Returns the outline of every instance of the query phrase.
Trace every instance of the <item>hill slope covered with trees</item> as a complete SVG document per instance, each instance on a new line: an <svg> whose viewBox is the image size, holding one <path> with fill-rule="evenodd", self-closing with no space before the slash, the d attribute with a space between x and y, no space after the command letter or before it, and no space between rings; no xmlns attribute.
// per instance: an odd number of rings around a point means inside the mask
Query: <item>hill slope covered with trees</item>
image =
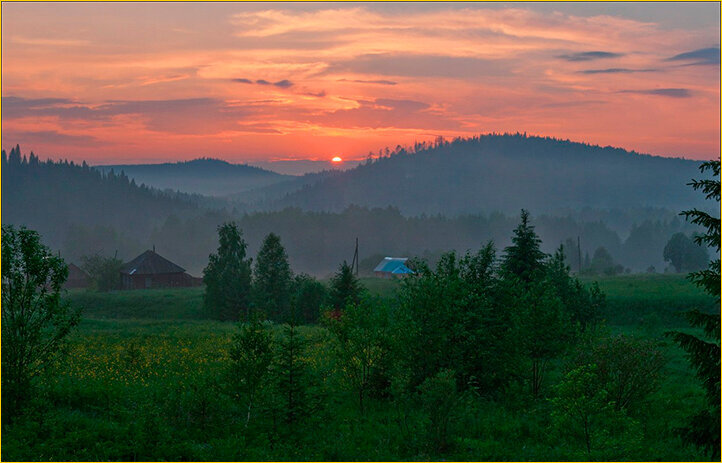
<svg viewBox="0 0 722 463"><path fill-rule="evenodd" d="M234 164L218 159L203 158L184 162L153 164L119 165L98 166L99 170L106 173L112 170L116 172L122 172L137 183L147 185L164 190L168 189L212 196L222 196L267 186L293 178L293 176L282 175L265 169L244 164Z"/></svg>
<svg viewBox="0 0 722 463"><path fill-rule="evenodd" d="M32 153L28 156L23 155L17 145L9 154L2 150L2 224L22 225L40 232L47 244L54 248L69 251L69 243L88 254L96 252L114 253L121 241L116 230L121 230L126 239L127 247L134 248L131 243L147 235L171 213L183 217L198 212L197 198L182 194L170 194L139 184L124 174L111 171L104 173L83 163L47 160L42 162Z"/></svg>
<svg viewBox="0 0 722 463"><path fill-rule="evenodd" d="M339 211L352 204L371 207L395 206L407 215L432 214L456 215L498 211L516 215L521 208L527 208L537 213L586 208L607 208L662 207L676 211L701 202L685 185L697 174L697 161L644 155L617 148L595 146L556 139L507 134L503 135L487 135L448 142L440 140L432 144L418 144L411 148L397 148L353 169L326 177L276 199L272 206L279 208L291 206L309 210Z"/></svg>

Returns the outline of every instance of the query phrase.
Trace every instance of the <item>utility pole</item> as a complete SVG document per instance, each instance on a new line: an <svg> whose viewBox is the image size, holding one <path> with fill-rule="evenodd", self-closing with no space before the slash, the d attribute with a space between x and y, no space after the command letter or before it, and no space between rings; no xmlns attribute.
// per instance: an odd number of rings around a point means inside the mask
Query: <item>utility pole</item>
<svg viewBox="0 0 722 463"><path fill-rule="evenodd" d="M580 245L580 237L578 234L578 271L579 275L581 275L582 267L581 248Z"/></svg>
<svg viewBox="0 0 722 463"><path fill-rule="evenodd" d="M353 258L351 265L351 269L353 270L355 265L355 273L357 277L358 275L359 260L358 251L358 238L357 236L355 243L355 250Z"/></svg>

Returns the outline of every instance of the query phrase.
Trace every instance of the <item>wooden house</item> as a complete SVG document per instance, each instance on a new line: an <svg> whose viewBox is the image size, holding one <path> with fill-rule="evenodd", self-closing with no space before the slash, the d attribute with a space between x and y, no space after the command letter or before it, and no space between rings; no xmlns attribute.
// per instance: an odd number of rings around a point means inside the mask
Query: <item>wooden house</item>
<svg viewBox="0 0 722 463"><path fill-rule="evenodd" d="M122 289L141 289L197 286L201 284L202 279L193 277L185 272L185 269L159 255L153 250L148 250L122 266L120 274Z"/></svg>

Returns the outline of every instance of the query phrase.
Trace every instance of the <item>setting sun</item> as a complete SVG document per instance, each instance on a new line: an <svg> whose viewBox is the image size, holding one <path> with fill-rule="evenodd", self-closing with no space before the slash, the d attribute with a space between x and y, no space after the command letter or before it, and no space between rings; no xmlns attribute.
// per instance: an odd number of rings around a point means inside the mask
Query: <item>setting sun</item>
<svg viewBox="0 0 722 463"><path fill-rule="evenodd" d="M332 158L331 161L335 163L339 163L343 161L342 157L336 156Z"/></svg>

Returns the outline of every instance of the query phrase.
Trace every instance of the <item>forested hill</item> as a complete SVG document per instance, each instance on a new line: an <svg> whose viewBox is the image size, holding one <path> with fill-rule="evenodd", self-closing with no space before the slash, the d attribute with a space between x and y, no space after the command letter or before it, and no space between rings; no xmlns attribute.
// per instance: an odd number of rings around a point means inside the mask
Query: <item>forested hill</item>
<svg viewBox="0 0 722 463"><path fill-rule="evenodd" d="M661 207L680 211L696 205L704 207L704 201L686 184L694 177L699 177L698 161L650 156L613 148L517 134L513 135L489 135L432 144L417 144L411 151L401 148L355 168L321 180L275 200L274 207L279 208L291 206L320 211L339 211L351 204L372 207L395 206L408 215L439 213L449 215L498 211L516 214L522 207L539 213L584 208L606 208Z"/></svg>
<svg viewBox="0 0 722 463"><path fill-rule="evenodd" d="M173 163L97 166L101 171L106 172L113 170L117 172L123 172L137 183L149 185L161 189L169 189L192 193L214 196L223 196L270 185L293 178L293 176L282 175L265 169L244 164L232 164L225 161L216 159L203 158L189 161Z"/></svg>
<svg viewBox="0 0 722 463"><path fill-rule="evenodd" d="M8 153L2 150L2 223L26 226L39 231L53 247L63 247L64 242L70 240L86 246L85 254L102 251L106 253L115 251L111 249L94 249L94 243L83 242L82 235L89 229L108 235L106 243L114 242L115 230L124 230L129 237L147 237L154 227L172 213L182 216L197 212L198 207L189 195L172 195L138 184L121 173L103 172L88 166L84 161L81 165L66 161L41 161L33 154L22 156L19 145ZM104 243L96 243L97 246L106 247Z"/></svg>

